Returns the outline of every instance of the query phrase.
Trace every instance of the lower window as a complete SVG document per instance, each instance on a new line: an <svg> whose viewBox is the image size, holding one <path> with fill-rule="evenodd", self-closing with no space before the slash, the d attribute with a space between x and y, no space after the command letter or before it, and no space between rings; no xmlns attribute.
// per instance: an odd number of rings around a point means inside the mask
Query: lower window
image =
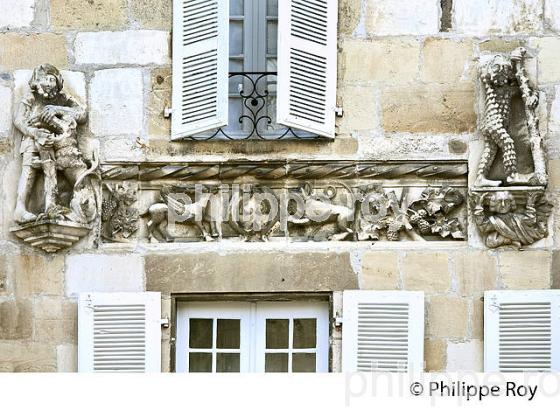
<svg viewBox="0 0 560 410"><path fill-rule="evenodd" d="M178 302L177 310L176 368L178 372L203 372L207 373L246 372L294 373L299 372L328 372L329 316L329 306L327 302Z"/></svg>

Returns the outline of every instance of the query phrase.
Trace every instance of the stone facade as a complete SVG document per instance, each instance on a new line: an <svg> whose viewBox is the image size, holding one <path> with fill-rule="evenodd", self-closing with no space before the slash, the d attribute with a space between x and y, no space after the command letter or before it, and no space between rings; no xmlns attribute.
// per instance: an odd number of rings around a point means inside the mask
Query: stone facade
<svg viewBox="0 0 560 410"><path fill-rule="evenodd" d="M529 75L538 82L540 96L540 127L548 151L549 193L557 204L560 192L560 1L542 0L480 1L454 0L450 19L442 19L441 0L410 0L405 7L395 0L340 0L338 98L345 115L337 120L337 135L334 141L272 141L202 142L170 140L170 121L162 116L171 99L170 52L171 13L169 0L96 0L92 3L74 0L4 0L10 12L0 15L0 205L0 371L75 371L77 367L77 293L84 291L162 291L164 312L170 310L170 293L259 292L337 292L347 289L394 290L423 290L426 294L426 369L432 371L482 370L482 293L491 289L544 289L560 287L560 209L557 205L549 221L549 236L522 251L507 249L487 250L470 214L466 241L346 242L270 243L184 243L158 244L133 240L128 243L104 241L92 234L70 250L52 256L25 246L10 233L20 167L19 143L11 118L36 65L48 62L60 68L71 93L89 106L89 120L80 132L100 141L102 165L135 166L139 164L244 161L376 161L395 160L452 162L458 166L470 166L472 183L483 142L477 123L484 104L476 67L482 55L525 47L532 58L528 60ZM170 369L169 333L164 329L163 368ZM146 219L141 220L138 236L145 230ZM140 206L150 205L147 198L139 198Z"/></svg>

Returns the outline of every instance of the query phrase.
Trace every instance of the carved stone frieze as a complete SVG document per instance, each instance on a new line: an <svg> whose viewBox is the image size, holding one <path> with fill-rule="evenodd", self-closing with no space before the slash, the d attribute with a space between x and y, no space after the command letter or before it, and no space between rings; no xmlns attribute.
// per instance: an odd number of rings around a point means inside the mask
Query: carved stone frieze
<svg viewBox="0 0 560 410"><path fill-rule="evenodd" d="M139 184L140 239L156 242L189 241L267 241L284 240L297 241L464 240L466 230L466 164L459 162L419 162L321 161L257 162L240 161L220 163L159 164L113 164L104 166L103 175L107 183L118 184L134 181Z"/></svg>
<svg viewBox="0 0 560 410"><path fill-rule="evenodd" d="M484 141L484 147L481 156L474 186L470 193L470 200L472 216L488 248L511 247L519 249L532 244L548 236L548 219L552 212L552 204L547 198L545 192L548 181L543 143L539 128L539 118L537 110L539 103L539 93L529 80L525 67L526 49L518 48L509 55L501 54L493 54L481 60L479 69L485 102L481 131Z"/></svg>
<svg viewBox="0 0 560 410"><path fill-rule="evenodd" d="M137 206L137 187L132 183L126 181L121 183L105 183L103 187L104 194L102 206L102 236L105 240L117 242L126 242L131 239L138 229L139 225L139 212Z"/></svg>
<svg viewBox="0 0 560 410"><path fill-rule="evenodd" d="M43 64L34 69L29 85L29 91L20 102L14 118L15 127L22 135L21 149L22 167L18 188L14 218L16 225L11 229L14 234L28 243L50 253L71 246L90 231L99 214L100 202L99 181L95 181L99 164L99 149L98 142L79 135L79 125L86 121L87 116L85 107L70 95L63 91L64 80L58 69L48 64Z"/></svg>

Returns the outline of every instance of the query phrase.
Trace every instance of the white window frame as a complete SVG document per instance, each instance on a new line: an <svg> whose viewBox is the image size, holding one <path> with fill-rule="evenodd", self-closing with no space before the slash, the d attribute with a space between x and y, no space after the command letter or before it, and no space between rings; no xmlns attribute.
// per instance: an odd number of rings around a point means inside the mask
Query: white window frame
<svg viewBox="0 0 560 410"><path fill-rule="evenodd" d="M178 301L176 311L176 372L188 372L188 337L189 333L188 324L190 318L225 319L241 319L241 326L240 345L241 349L240 358L240 373L264 373L265 367L266 319L290 319L290 325L294 318L317 318L316 349L286 349L285 352L300 352L312 351L316 352L316 372L328 372L329 354L329 304L325 301L280 301L276 302L268 301L246 302L225 301L213 302L184 302ZM216 320L214 320L213 349L193 349L193 351L213 353L213 373L216 366L215 356ZM289 373L291 373L291 354L289 360ZM290 326L290 340L292 336L292 325ZM284 352L275 348L274 352Z"/></svg>
<svg viewBox="0 0 560 410"><path fill-rule="evenodd" d="M297 130L299 139L312 139L320 137L335 138L335 118L338 111L336 104L337 76L337 40L338 0L328 0L327 5L328 14L326 30L328 41L323 47L315 47L312 41L303 40L291 35L295 20L291 6L285 6L296 0L280 0L279 4L278 19L278 55L276 105L276 124ZM227 126L229 121L229 25L229 0L221 1L218 16L218 33L214 38L193 46L183 46L182 38L185 27L183 20L183 12L184 0L173 0L174 5L173 28L173 70L172 127L171 140L178 140L186 138L196 140L206 140L211 137L221 140L234 139L243 139L243 135L235 131L226 137L218 133L213 137L216 131ZM217 84L215 96L208 97L208 89L204 89L206 94L199 95L194 92L199 83L184 85L183 72L193 72L196 61L189 60L185 63L183 59L201 55L209 50L216 51L218 60L211 74L217 73ZM325 86L324 93L313 86L306 86L304 90L297 91L298 87L290 79L293 74L298 73L305 77L305 71L298 68L299 64L291 62L293 54L291 48L305 51L326 60L321 66L324 73L313 78ZM213 115L203 112L210 117L201 117L199 121L195 121L196 114L204 110L195 104L185 104L183 99L197 101L206 98L206 109L215 98L218 104ZM257 50L244 50L245 55L262 53L262 43ZM183 113L192 118L191 123L183 123ZM313 111L314 115L304 115L302 110ZM269 139L274 140L278 135L272 131ZM311 65L312 57L304 64ZM298 106L298 110L289 108ZM260 39L254 41L259 45ZM309 103L314 100L317 104ZM256 0L248 0L252 3Z"/></svg>

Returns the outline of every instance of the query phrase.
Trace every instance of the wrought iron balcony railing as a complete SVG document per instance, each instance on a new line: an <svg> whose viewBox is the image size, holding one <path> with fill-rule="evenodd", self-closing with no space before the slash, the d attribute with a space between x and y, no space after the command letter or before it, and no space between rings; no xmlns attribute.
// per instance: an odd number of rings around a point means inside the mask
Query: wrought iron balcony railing
<svg viewBox="0 0 560 410"><path fill-rule="evenodd" d="M199 140L211 140L215 139L240 140L256 139L265 140L310 139L321 138L315 134L282 126L276 123L276 72L231 72L229 76L230 82L229 105L230 117L228 126L217 129L215 132L189 137L186 139Z"/></svg>

